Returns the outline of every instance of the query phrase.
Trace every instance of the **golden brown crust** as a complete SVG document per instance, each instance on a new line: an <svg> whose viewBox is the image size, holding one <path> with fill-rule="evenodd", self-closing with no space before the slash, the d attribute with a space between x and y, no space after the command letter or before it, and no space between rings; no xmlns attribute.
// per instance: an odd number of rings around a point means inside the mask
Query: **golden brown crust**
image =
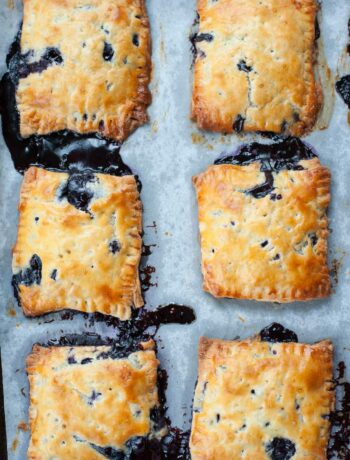
<svg viewBox="0 0 350 460"><path fill-rule="evenodd" d="M30 73L26 78L20 78L17 93L17 103L20 115L20 130L23 138L33 134L44 134L66 129L82 133L99 132L106 137L122 141L139 126L148 121L147 108L151 101L151 96L148 88L151 72L151 50L149 21L144 0L90 0L86 5L82 5L80 0L30 0L24 0L24 15L21 40L21 50L23 54L33 52L30 57L31 61L39 62L48 47L59 49L64 63L50 66L41 72ZM105 43L111 45L114 53L112 58L106 61L103 57ZM133 36L137 37L138 45L133 44Z"/></svg>
<svg viewBox="0 0 350 460"><path fill-rule="evenodd" d="M293 343L269 343L251 339L240 341L227 341L202 337L199 346L199 364L198 381L195 394L191 439L190 443L192 460L230 460L238 458L260 460L270 460L265 448L275 438L289 439L295 446L296 451L292 460L325 460L330 427L330 423L327 416L334 407L335 395L332 383L333 373L333 350L332 343L326 340L312 345Z"/></svg>
<svg viewBox="0 0 350 460"><path fill-rule="evenodd" d="M197 43L198 52L194 69L194 80L192 102L192 117L201 129L229 133L234 131L234 122L244 119L243 131L268 131L278 133L283 131L296 135L306 134L313 127L322 101L322 90L316 82L314 73L315 37L315 23L318 5L316 0L222 0L215 2L208 0L197 0L197 7L200 19L198 34L209 34L213 37L211 41L202 40Z"/></svg>
<svg viewBox="0 0 350 460"><path fill-rule="evenodd" d="M142 208L134 176L125 176L119 177L102 174L95 174L84 190L92 193L92 198L86 211L81 210L69 203L66 196L61 195L67 183L68 174L48 171L33 167L25 173L20 195L18 237L13 252L13 271L15 275L26 270L33 255L38 255L42 263L41 283L19 284L19 296L25 315L34 316L66 308L87 312L99 312L125 319L130 318L132 306L139 307L143 305L138 270L142 246ZM117 245L114 253L110 248L114 241Z"/></svg>
<svg viewBox="0 0 350 460"><path fill-rule="evenodd" d="M157 432L150 419L150 409L159 406L157 383L157 374L158 362L153 349L136 352L121 360L107 356L112 346L56 347L43 347L35 345L27 360L27 370L30 387L30 404L29 417L31 437L28 453L28 460L43 460L49 458L71 459L78 458L89 460L103 460L104 456L91 446L103 448L109 447L118 450L124 450L126 441L135 436L162 437L165 433L164 428Z"/></svg>
<svg viewBox="0 0 350 460"><path fill-rule="evenodd" d="M202 270L204 278L204 289L217 297L226 297L280 302L303 301L323 297L330 295L330 280L327 262L327 249L328 221L326 213L330 198L330 172L315 159L300 162L305 170L283 170L278 173L273 172L274 184L274 197L281 195L281 199L272 199L270 194L262 198L255 198L245 192L258 184L264 183L265 179L259 163L254 163L248 166L239 166L227 164L211 166L203 173L196 176L193 180L197 193L202 256Z"/></svg>

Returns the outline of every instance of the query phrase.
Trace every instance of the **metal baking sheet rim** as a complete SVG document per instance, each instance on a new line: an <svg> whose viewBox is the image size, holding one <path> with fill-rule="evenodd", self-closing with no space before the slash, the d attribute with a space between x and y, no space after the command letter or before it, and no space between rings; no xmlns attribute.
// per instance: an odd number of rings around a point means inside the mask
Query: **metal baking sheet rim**
<svg viewBox="0 0 350 460"><path fill-rule="evenodd" d="M218 300L203 292L200 265L200 250L198 240L197 209L190 177L205 169L222 151L233 151L243 140L235 136L223 136L200 132L189 120L191 89L191 53L188 39L195 16L195 0L147 0L152 30L154 70L152 84L153 102L150 108L150 123L131 136L122 149L123 158L141 178L143 185L142 196L144 215L145 244L156 244L146 263L157 268L152 279L154 285L146 293L147 304L153 306L173 302L194 306L198 320L190 326L167 325L160 328L158 335L158 353L161 364L169 373L168 399L169 415L174 425L184 428L189 428L191 404L197 370L197 346L200 335L223 338L248 337L273 321L277 321L294 330L302 341L313 342L329 336L335 344L335 366L340 360L350 366L350 317L348 313L350 292L350 244L347 237L350 232L350 200L348 196L348 182L350 163L347 141L350 136L350 129L347 123L347 108L337 96L333 116L327 130L316 131L304 139L316 149L322 162L332 171L332 202L329 212L331 233L330 240L330 265L339 273L334 294L328 299L303 304L281 305L224 299ZM91 327L82 316L74 316L74 320L62 320L60 313L35 319L26 319L16 305L11 288L11 248L15 241L17 225L17 208L21 176L14 169L10 155L1 137L0 142L0 226L2 233L0 244L0 300L0 343L2 355L9 460L22 460L26 457L29 435L25 424L28 414L28 386L25 371L25 360L34 342L43 342L71 333L90 331L113 337L113 330L100 322ZM350 15L350 3L333 0L323 0L321 26L325 55L333 74L337 74L338 62L347 42L347 22ZM5 72L5 57L21 20L21 0L0 0L0 59L1 73Z"/></svg>

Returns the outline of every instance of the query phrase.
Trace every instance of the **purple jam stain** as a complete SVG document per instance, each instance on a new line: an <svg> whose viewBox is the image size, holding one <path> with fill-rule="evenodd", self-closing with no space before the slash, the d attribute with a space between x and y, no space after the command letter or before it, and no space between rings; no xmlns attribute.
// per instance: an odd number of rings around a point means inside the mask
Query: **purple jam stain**
<svg viewBox="0 0 350 460"><path fill-rule="evenodd" d="M142 257L146 257L150 256L153 252L153 248L157 247L157 245L155 244L151 244L149 245L143 244L142 249Z"/></svg>
<svg viewBox="0 0 350 460"><path fill-rule="evenodd" d="M143 292L147 292L151 287L157 287L158 285L157 283L152 281L152 277L155 272L156 272L156 268L155 267L150 265L146 265L146 266L140 268L140 278L142 290Z"/></svg>
<svg viewBox="0 0 350 460"><path fill-rule="evenodd" d="M330 275L332 282L332 286L334 287L338 284L339 280L339 271L341 267L341 262L336 258L334 258L331 262L330 271Z"/></svg>
<svg viewBox="0 0 350 460"><path fill-rule="evenodd" d="M151 225L146 225L145 228L150 228L154 230L155 234L157 234L157 224L154 220Z"/></svg>
<svg viewBox="0 0 350 460"><path fill-rule="evenodd" d="M327 453L327 459L338 460L350 460L350 383L345 378L346 367L344 362L340 362L337 367L334 382L335 388L337 395L337 402L335 410L328 416L332 427Z"/></svg>

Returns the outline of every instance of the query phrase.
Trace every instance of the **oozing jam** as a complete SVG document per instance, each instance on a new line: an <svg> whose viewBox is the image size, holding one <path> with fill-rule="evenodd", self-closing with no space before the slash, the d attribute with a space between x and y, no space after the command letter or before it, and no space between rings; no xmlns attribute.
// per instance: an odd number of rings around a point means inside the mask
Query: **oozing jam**
<svg viewBox="0 0 350 460"><path fill-rule="evenodd" d="M93 321L103 321L115 328L116 338L102 337L94 333L88 332L83 335L77 334L66 335L56 340L52 340L43 345L56 346L96 346L107 345L111 348L106 352L101 352L96 359L117 359L126 358L130 353L141 350L140 344L153 338L162 324L191 324L195 319L195 314L192 308L182 305L170 304L158 308L153 311L141 310L135 311L131 321L121 321L116 318L108 317L99 314L93 315ZM160 441L146 437L134 437L128 440L125 450L117 450L109 446L100 446L89 443L92 448L109 460L131 460L190 460L189 447L189 432L184 432L177 428L171 426L171 422L166 416L166 399L165 394L168 379L167 372L163 369L159 369L157 382L160 406L151 409L150 418L156 432L166 425L169 433ZM88 362L78 362L72 351L68 358L68 365L83 364L88 364ZM98 393L90 397L92 403L98 397ZM88 442L80 438L78 442Z"/></svg>
<svg viewBox="0 0 350 460"><path fill-rule="evenodd" d="M1 80L1 105L2 125L4 138L10 152L16 169L22 173L31 165L39 166L58 171L81 170L89 169L96 172L103 172L114 175L127 175L132 174L131 169L123 163L120 154L120 144L106 139L97 133L83 135L67 130L62 131L43 136L35 135L23 139L20 134L20 123L16 100L16 90L19 79L24 77L34 72L41 72L51 65L62 65L63 59L59 51L55 48L47 48L38 62L30 62L31 53L21 54L20 45L20 32L10 49L7 59L8 71ZM114 51L107 42L104 49L104 57L107 61L112 59Z"/></svg>
<svg viewBox="0 0 350 460"><path fill-rule="evenodd" d="M310 147L299 139L294 137L289 137L270 144L264 144L256 142L242 146L234 153L217 159L214 163L215 165L228 164L246 166L256 162L260 163L260 170L265 174L265 182L244 192L257 198L263 198L269 194L272 201L282 199L272 193L274 189L274 178L273 173L278 173L282 170L304 170L300 163L301 160L309 160L317 156Z"/></svg>
<svg viewBox="0 0 350 460"><path fill-rule="evenodd" d="M275 343L289 342L293 342L298 343L298 337L295 332L286 328L278 323L273 323L261 330L259 336L260 334L261 341Z"/></svg>

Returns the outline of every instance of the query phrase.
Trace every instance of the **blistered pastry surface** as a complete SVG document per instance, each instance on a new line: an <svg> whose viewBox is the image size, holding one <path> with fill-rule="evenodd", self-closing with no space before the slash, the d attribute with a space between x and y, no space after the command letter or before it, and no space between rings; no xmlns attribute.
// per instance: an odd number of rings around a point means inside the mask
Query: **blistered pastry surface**
<svg viewBox="0 0 350 460"><path fill-rule="evenodd" d="M197 194L204 289L217 297L226 297L252 299L266 301L286 302L324 297L330 295L330 281L327 263L327 249L328 221L326 213L330 198L330 172L315 159L300 162L301 170L284 170L277 172L271 172L274 187L263 197L257 198L249 191L266 180L265 173L261 171L260 163L254 163L248 166L240 166L227 164L211 166L204 172L193 178Z"/></svg>
<svg viewBox="0 0 350 460"><path fill-rule="evenodd" d="M200 19L198 35L196 39L197 55L194 68L194 79L192 103L192 117L202 129L229 133L236 130L281 132L286 131L296 135L300 135L310 130L314 124L322 98L320 89L315 80L314 70L315 52L315 23L318 6L316 0L222 0L218 1L206 0L197 0L197 8Z"/></svg>
<svg viewBox="0 0 350 460"><path fill-rule="evenodd" d="M29 53L28 62L39 62L48 50L55 49L60 53L61 62L54 62L42 71L31 73L20 79L17 94L17 103L20 115L20 129L22 136L26 137L32 134L45 134L66 129L81 133L100 132L103 136L121 141L127 137L136 127L143 124L148 120L146 109L150 101L150 93L148 87L151 72L149 23L144 0L45 0L24 0L24 12L21 41L21 51L23 56Z"/></svg>
<svg viewBox="0 0 350 460"><path fill-rule="evenodd" d="M122 359L114 358L111 346L86 347L47 347L35 346L27 359L27 370L30 386L30 408L29 412L31 435L28 456L29 460L43 460L49 458L68 460L75 458L90 460L102 460L107 457L102 454L103 449L125 452L127 441L137 436L159 437L161 434L154 429L150 417L151 408L159 407L157 383L157 375L158 361L152 349L133 353Z"/></svg>
<svg viewBox="0 0 350 460"><path fill-rule="evenodd" d="M193 407L193 417L191 439L191 452L192 460L218 460L245 459L268 460L280 458L276 446L283 444L282 452L284 458L296 460L326 460L326 453L330 424L327 418L334 405L334 393L332 383L332 343L326 340L312 345L293 343L269 343L256 340L232 341L205 338L200 339L199 352L199 372Z"/></svg>

